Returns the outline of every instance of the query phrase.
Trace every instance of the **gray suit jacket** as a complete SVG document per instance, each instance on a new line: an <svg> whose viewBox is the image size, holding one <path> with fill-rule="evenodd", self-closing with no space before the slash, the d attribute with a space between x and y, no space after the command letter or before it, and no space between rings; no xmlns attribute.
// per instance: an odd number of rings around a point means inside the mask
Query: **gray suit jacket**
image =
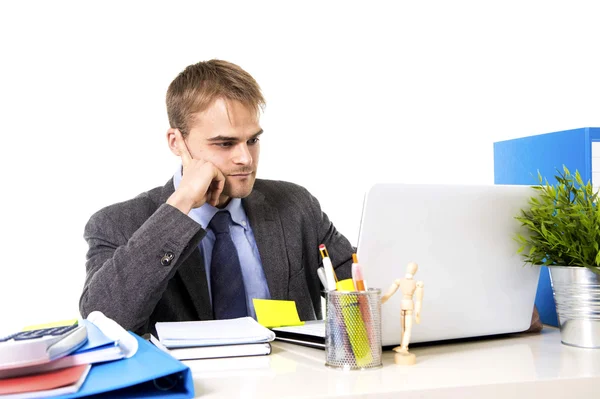
<svg viewBox="0 0 600 399"><path fill-rule="evenodd" d="M83 317L95 310L101 311L127 329L138 333L155 332L154 325L159 321L207 320L213 318L203 258L197 246L206 234L204 228L176 208L164 203L175 190L171 179L164 187L158 187L127 201L106 207L92 216L85 228L84 237L89 245L86 265L87 275L80 301L80 311ZM340 234L322 211L318 202L306 189L291 183L257 179L252 193L242 201L254 234L272 299L295 300L301 320L322 318L320 303L320 284L316 272L322 261L317 247L322 243L326 245L339 278L349 278L351 274L351 256L353 249L347 239Z"/></svg>

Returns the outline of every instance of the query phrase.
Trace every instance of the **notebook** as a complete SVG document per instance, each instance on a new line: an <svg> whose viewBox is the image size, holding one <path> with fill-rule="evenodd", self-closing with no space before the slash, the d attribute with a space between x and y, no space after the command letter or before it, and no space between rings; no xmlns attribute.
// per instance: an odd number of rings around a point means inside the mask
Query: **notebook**
<svg viewBox="0 0 600 399"><path fill-rule="evenodd" d="M251 317L240 317L242 318L219 320L191 321L177 322L157 322L155 325L160 342L169 349L178 348L200 346L233 345L237 344L266 343L272 341L275 337L274 333L261 325Z"/></svg>
<svg viewBox="0 0 600 399"><path fill-rule="evenodd" d="M490 185L448 185L376 184L367 192L364 203L357 252L369 288L380 288L384 294L395 280L404 277L408 262L417 262L419 268L414 278L424 283L424 298L420 324L413 323L411 343L426 342L484 336L524 331L530 326L540 268L525 263L517 252L519 245L514 239L516 232L526 234L514 218L536 192L530 186ZM401 339L400 306L402 294L399 290L388 302L382 305L382 345L399 345Z"/></svg>
<svg viewBox="0 0 600 399"><path fill-rule="evenodd" d="M150 340L156 347L169 354L178 360L212 359L219 358L238 357L268 355L271 353L272 348L270 342L225 345L199 346L168 348L157 338L150 334Z"/></svg>

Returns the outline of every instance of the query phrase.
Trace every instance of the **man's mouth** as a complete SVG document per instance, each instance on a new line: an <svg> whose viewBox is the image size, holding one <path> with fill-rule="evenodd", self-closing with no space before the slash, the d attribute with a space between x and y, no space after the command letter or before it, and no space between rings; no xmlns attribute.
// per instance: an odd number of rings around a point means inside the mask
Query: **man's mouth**
<svg viewBox="0 0 600 399"><path fill-rule="evenodd" d="M242 172L230 174L229 176L238 177L246 177L251 175L252 173L252 171L248 172Z"/></svg>

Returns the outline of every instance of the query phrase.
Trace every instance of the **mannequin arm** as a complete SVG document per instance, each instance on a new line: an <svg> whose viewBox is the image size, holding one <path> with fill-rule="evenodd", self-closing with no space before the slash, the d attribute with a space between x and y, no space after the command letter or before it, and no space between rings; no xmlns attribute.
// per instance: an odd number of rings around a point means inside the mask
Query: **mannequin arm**
<svg viewBox="0 0 600 399"><path fill-rule="evenodd" d="M421 323L420 322L420 314L422 306L422 303L424 295L424 284L422 281L418 281L416 285L415 298L415 319L417 324Z"/></svg>
<svg viewBox="0 0 600 399"><path fill-rule="evenodd" d="M384 304L391 296L395 294L395 293L398 289L399 288L400 280L395 280L393 284L390 287L387 292L383 295L381 299L381 303Z"/></svg>

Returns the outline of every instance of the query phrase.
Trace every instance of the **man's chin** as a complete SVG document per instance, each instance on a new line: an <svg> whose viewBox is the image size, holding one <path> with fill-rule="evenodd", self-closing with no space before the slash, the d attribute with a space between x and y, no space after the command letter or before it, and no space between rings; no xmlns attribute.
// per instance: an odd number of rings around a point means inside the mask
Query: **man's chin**
<svg viewBox="0 0 600 399"><path fill-rule="evenodd" d="M223 192L226 195L231 198L244 198L248 196L252 191L254 183L254 178L251 182L241 185L238 184L234 185L226 186Z"/></svg>

